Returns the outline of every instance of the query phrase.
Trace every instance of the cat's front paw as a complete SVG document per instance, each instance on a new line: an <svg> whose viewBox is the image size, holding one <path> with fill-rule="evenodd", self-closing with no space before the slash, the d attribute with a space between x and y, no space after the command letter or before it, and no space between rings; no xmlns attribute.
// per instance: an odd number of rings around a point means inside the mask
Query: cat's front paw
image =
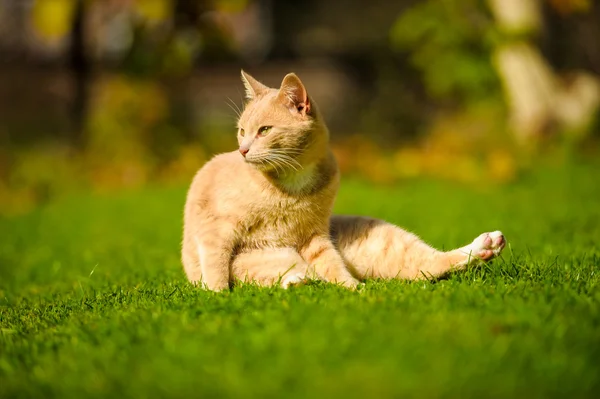
<svg viewBox="0 0 600 399"><path fill-rule="evenodd" d="M361 282L354 278L350 276L347 277L342 279L336 279L328 280L328 281L341 286L348 289L353 290L357 290Z"/></svg>
<svg viewBox="0 0 600 399"><path fill-rule="evenodd" d="M506 240L501 231L495 231L494 232L484 233L475 239L467 248L470 254L475 257L484 261L487 261L492 259L499 255L506 245Z"/></svg>
<svg viewBox="0 0 600 399"><path fill-rule="evenodd" d="M342 286L343 284L343 286L352 290L357 290L360 284L361 284L360 281L357 280L353 278L343 281Z"/></svg>
<svg viewBox="0 0 600 399"><path fill-rule="evenodd" d="M300 273L290 273L292 274L287 274L281 278L281 282L280 283L282 288L287 289L291 286L295 286L304 284L307 281L306 276Z"/></svg>

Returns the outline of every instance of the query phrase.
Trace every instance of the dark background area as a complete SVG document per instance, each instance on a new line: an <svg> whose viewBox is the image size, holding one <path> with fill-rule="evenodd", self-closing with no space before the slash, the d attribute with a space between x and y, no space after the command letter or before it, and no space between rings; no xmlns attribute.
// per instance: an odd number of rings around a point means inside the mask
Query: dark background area
<svg viewBox="0 0 600 399"><path fill-rule="evenodd" d="M334 147L343 170L384 182L406 177L433 175L470 182L489 177L502 181L513 179L524 166L520 151L556 143L585 149L596 148L600 94L600 3L586 0L436 1L303 1L246 0L222 1L150 0L0 0L0 195L6 208L48 200L72 187L99 189L142 185L149 182L185 181L212 153L234 149L233 108L243 106L239 69L243 68L268 85L277 86L286 72L296 71L323 110L334 138ZM481 148L495 148L483 158Z"/></svg>

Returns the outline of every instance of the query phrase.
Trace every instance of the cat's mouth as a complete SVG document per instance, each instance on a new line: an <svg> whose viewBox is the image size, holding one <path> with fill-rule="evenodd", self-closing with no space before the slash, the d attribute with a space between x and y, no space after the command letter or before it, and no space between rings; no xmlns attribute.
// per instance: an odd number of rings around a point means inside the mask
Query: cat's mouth
<svg viewBox="0 0 600 399"><path fill-rule="evenodd" d="M266 153L268 154L253 155L249 154L245 157L245 161L257 169L264 172L270 171L274 171L280 174L286 174L290 172L297 172L304 168L302 164L295 158L289 155L278 153Z"/></svg>
<svg viewBox="0 0 600 399"><path fill-rule="evenodd" d="M267 171L271 169L272 169L272 165L269 165L268 160L264 157L259 157L247 155L244 159L246 163L257 169L261 171Z"/></svg>
<svg viewBox="0 0 600 399"><path fill-rule="evenodd" d="M248 156L244 158L245 162L255 167L260 167L260 166L265 164L265 161L259 158L257 158Z"/></svg>

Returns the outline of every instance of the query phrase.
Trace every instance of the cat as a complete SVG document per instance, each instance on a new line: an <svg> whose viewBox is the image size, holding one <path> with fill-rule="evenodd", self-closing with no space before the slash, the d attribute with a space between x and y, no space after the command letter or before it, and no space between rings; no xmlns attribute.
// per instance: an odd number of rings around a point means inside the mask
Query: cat
<svg viewBox="0 0 600 399"><path fill-rule="evenodd" d="M278 89L267 87L242 70L241 75L245 87L247 103L236 124L239 150L215 156L198 171L189 189L184 210L184 225L181 257L185 272L190 282L213 291L226 290L234 281L251 282L261 285L278 284L285 288L314 278L355 288L360 281L368 278L409 279L436 278L491 259L499 255L507 242L501 232L483 233L467 246L448 252L437 251L412 234L394 225L372 218L353 216L331 216L341 176L329 145L329 132L315 102L307 93L305 86L294 73L287 74Z"/></svg>

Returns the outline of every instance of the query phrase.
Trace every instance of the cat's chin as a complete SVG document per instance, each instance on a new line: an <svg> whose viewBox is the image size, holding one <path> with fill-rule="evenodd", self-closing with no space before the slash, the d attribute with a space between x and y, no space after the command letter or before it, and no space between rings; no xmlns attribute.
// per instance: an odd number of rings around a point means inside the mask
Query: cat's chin
<svg viewBox="0 0 600 399"><path fill-rule="evenodd" d="M250 159L246 158L245 163L257 170L264 173L274 170L273 166L259 160Z"/></svg>
<svg viewBox="0 0 600 399"><path fill-rule="evenodd" d="M258 171L264 174L269 175L273 177L280 178L280 177L294 175L296 171L293 169L282 166L276 167L272 164L268 163L250 159L246 159L245 161L249 166Z"/></svg>

